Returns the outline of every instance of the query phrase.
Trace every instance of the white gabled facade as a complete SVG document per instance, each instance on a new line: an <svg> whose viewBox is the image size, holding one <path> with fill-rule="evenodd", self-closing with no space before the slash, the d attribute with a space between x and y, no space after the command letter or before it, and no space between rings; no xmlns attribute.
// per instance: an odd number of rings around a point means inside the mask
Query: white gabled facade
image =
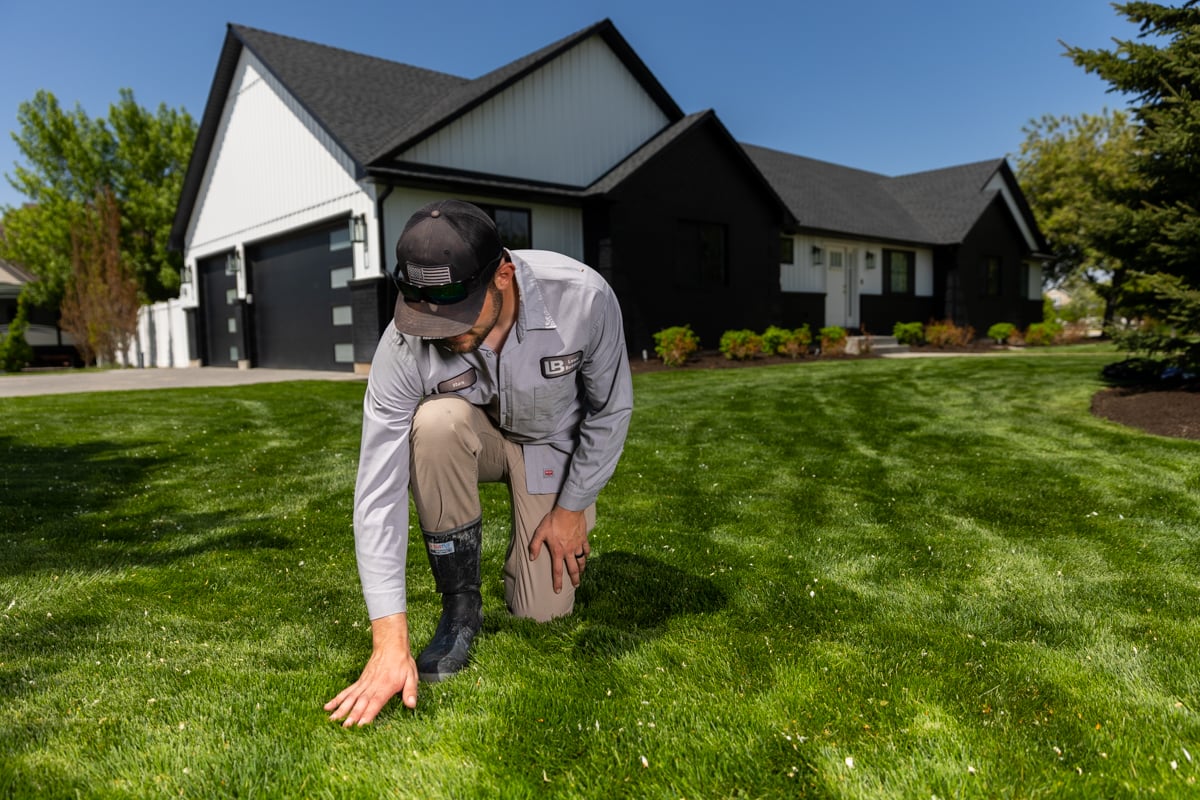
<svg viewBox="0 0 1200 800"><path fill-rule="evenodd" d="M354 162L247 49L242 51L234 80L231 86L186 235L184 251L185 261L195 273L195 261L231 250L241 252L247 242L260 241L330 219L363 215L369 226L373 224L373 184L356 182ZM355 274L359 277L378 270L378 256L362 245L355 245ZM185 284L181 297L194 306L194 288ZM239 281L239 295L245 296L245 282ZM374 231L368 230L368 244Z"/></svg>
<svg viewBox="0 0 1200 800"><path fill-rule="evenodd" d="M456 198L484 205L516 205L530 212L533 247L539 249L554 250L582 261L584 248L582 212L579 208L531 202L523 200L517 202L461 192L454 194ZM401 188L389 195L384 204L384 230L399 233L412 215L423 206L434 201L445 199L445 192L407 188ZM389 264L395 261L391 250L385 254L385 260Z"/></svg>
<svg viewBox="0 0 1200 800"><path fill-rule="evenodd" d="M523 179L579 187L588 186L669 124L670 120L601 38L594 35L399 155L399 160L493 175L518 176Z"/></svg>

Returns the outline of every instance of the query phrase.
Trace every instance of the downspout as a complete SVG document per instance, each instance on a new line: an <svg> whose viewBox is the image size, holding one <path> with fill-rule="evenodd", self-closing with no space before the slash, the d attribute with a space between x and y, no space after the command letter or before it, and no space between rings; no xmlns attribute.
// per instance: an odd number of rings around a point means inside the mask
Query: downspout
<svg viewBox="0 0 1200 800"><path fill-rule="evenodd" d="M394 191L395 186L389 183L376 199L376 216L378 232L379 250L381 265L381 272L386 276L388 272L386 261L386 253L387 255L383 209L384 203L389 195Z"/></svg>

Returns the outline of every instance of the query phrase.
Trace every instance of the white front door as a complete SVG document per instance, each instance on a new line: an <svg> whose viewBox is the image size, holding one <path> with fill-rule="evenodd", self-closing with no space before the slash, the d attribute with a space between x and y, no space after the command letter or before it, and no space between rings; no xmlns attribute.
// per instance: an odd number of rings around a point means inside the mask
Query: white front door
<svg viewBox="0 0 1200 800"><path fill-rule="evenodd" d="M857 271L853 256L845 247L829 247L825 249L827 261L826 298L825 309L825 326L858 327L859 307L859 297Z"/></svg>

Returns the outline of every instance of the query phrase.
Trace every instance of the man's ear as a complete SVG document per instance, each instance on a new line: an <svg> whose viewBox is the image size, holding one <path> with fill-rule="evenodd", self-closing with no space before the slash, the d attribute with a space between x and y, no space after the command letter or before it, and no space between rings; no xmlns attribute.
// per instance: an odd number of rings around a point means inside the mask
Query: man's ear
<svg viewBox="0 0 1200 800"><path fill-rule="evenodd" d="M515 267L510 259L506 256L502 261L497 270L493 278L494 285L502 291L506 289L515 276Z"/></svg>

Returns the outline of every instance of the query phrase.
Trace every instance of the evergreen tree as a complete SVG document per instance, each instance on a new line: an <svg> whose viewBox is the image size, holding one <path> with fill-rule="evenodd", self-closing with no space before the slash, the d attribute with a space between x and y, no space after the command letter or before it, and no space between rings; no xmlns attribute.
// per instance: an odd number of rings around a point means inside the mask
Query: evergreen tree
<svg viewBox="0 0 1200 800"><path fill-rule="evenodd" d="M1137 179L1127 187L1114 189L1114 196L1125 209L1124 223L1110 229L1106 249L1125 266L1114 281L1118 302L1130 313L1138 315L1144 324L1125 340L1126 346L1200 365L1200 291L1200 152L1200 11L1195 0L1176 6L1147 2L1115 4L1115 10L1140 27L1136 40L1116 41L1114 50L1066 48L1076 64L1108 81L1112 91L1128 95L1137 127L1137 143L1131 163Z"/></svg>

